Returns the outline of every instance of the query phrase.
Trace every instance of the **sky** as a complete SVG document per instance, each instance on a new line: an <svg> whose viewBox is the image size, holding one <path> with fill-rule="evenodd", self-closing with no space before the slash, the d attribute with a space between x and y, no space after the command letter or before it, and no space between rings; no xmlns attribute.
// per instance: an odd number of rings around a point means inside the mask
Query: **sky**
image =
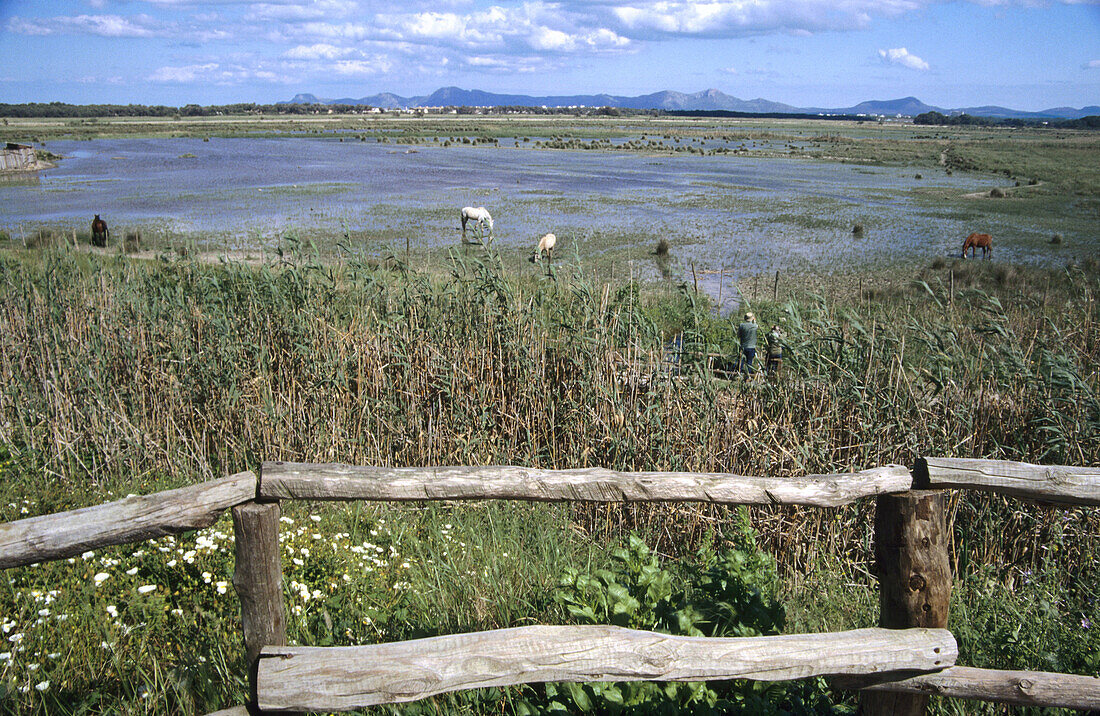
<svg viewBox="0 0 1100 716"><path fill-rule="evenodd" d="M864 101L913 97L946 109L992 105L1032 111L1061 106L1100 105L1100 0L266 0L0 0L0 102L183 104L272 103L306 92L325 98L358 98L386 91L410 98L447 86L532 95L605 93L630 96L666 90L693 92L713 88L742 99L762 98L801 107L843 108Z"/></svg>

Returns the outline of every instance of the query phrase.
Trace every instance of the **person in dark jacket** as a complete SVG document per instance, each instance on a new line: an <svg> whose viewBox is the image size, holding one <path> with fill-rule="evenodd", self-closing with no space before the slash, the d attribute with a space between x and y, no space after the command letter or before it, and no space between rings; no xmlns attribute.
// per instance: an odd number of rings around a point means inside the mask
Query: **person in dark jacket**
<svg viewBox="0 0 1100 716"><path fill-rule="evenodd" d="M742 354L741 371L747 375L752 375L757 343L757 325L755 321L755 315L751 312L747 312L744 317L744 321L738 326L738 335Z"/></svg>
<svg viewBox="0 0 1100 716"><path fill-rule="evenodd" d="M783 333L779 325L775 324L766 336L767 357L766 360L766 374L778 376L781 367L783 351Z"/></svg>

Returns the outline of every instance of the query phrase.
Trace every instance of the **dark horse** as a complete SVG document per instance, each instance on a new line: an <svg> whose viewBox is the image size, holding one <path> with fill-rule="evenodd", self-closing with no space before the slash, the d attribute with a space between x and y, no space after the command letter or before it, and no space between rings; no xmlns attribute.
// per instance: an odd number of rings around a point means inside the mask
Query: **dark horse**
<svg viewBox="0 0 1100 716"><path fill-rule="evenodd" d="M968 250L971 250L972 257L976 257L976 252L979 247L982 251L983 258L991 258L992 254L992 240L991 235L976 232L969 235L966 240L962 249L961 256L964 259Z"/></svg>
<svg viewBox="0 0 1100 716"><path fill-rule="evenodd" d="M92 237L93 245L103 247L107 245L107 241L109 237L109 231L106 223L97 213L92 222Z"/></svg>

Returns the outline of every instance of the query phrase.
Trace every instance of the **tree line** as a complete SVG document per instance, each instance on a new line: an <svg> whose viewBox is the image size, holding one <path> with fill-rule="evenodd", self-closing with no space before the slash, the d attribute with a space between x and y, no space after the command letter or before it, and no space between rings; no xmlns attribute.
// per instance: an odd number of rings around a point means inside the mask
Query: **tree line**
<svg viewBox="0 0 1100 716"><path fill-rule="evenodd" d="M366 105L332 104L269 104L241 103L204 106L193 104L176 107L161 105L119 104L97 104L79 105L60 102L44 103L26 103L18 104L0 103L0 117L45 118L157 117L184 117L275 114L288 115L369 112L372 108Z"/></svg>
<svg viewBox="0 0 1100 716"><path fill-rule="evenodd" d="M1077 119L1006 118L980 117L967 114L948 115L935 111L930 111L914 116L914 124L925 125L948 126L987 126L1028 127L1043 126L1070 129L1100 129L1100 116L1092 115Z"/></svg>

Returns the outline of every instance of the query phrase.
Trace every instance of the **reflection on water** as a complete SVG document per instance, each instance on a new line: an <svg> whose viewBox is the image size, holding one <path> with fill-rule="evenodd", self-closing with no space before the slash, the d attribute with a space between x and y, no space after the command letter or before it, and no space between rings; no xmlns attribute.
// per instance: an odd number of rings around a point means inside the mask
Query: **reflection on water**
<svg viewBox="0 0 1100 716"><path fill-rule="evenodd" d="M0 172L0 187L17 186L26 186L28 187L40 185L39 172L24 172Z"/></svg>
<svg viewBox="0 0 1100 716"><path fill-rule="evenodd" d="M895 259L921 261L950 252L977 225L992 234L1035 232L1020 220L1003 214L975 217L982 208L953 213L920 203L919 190L979 191L998 184L997 177L926 171L924 180L916 181L911 168L869 167L795 159L742 156L650 155L637 152L536 150L506 146L418 146L414 153L390 144L303 138L215 139L122 139L48 143L50 151L66 156L55 168L0 184L0 230L38 222L83 229L97 212L119 229L152 225L172 234L215 235L228 243L266 241L295 230L373 237L403 249L407 239L418 249L456 245L460 206L488 206L496 219L496 246L528 251L538 236L551 231L566 239L562 255L592 255L612 251L642 259L661 236L669 238L674 259L644 261L655 277L679 275L691 264L736 275L754 271L795 270L847 265L875 266ZM1001 245L998 256L1006 260L1043 261L1027 249ZM856 222L866 226L863 238L854 241L851 231Z"/></svg>

